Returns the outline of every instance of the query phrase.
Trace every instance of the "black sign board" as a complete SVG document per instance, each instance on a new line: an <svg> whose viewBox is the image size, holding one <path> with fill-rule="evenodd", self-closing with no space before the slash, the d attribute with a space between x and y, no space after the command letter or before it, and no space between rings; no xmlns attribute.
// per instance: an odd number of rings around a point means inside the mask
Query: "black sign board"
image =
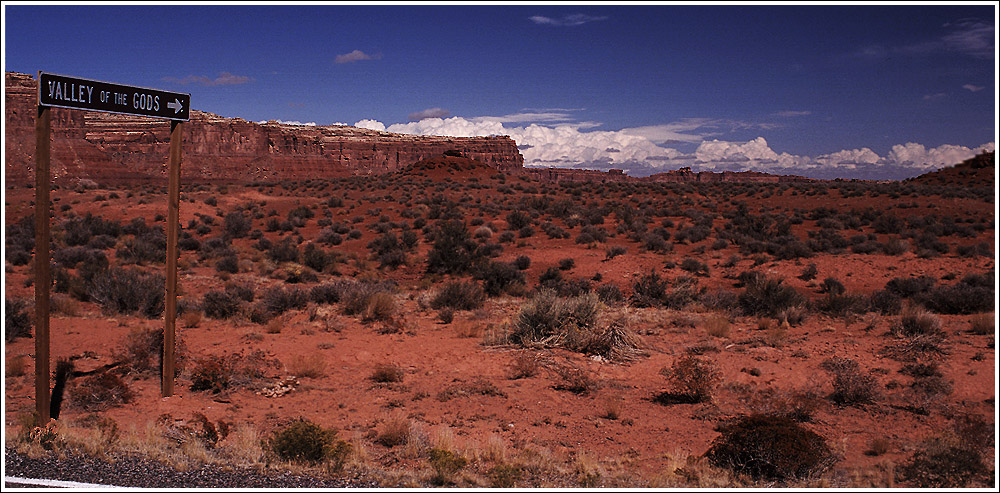
<svg viewBox="0 0 1000 493"><path fill-rule="evenodd" d="M54 74L39 72L38 97L39 105L127 114L174 120L188 121L190 112L190 94L169 92L161 90L119 84Z"/></svg>

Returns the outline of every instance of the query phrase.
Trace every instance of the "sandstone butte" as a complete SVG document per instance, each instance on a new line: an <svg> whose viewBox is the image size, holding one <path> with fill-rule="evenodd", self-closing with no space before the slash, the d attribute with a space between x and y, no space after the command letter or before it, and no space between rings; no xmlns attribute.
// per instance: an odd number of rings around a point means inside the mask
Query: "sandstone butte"
<svg viewBox="0 0 1000 493"><path fill-rule="evenodd" d="M454 151L504 172L517 172L523 169L523 159L514 141L506 136L473 137L469 138L407 135L342 126L311 126L287 125L272 121L263 124L192 110L190 120L183 128L181 179L247 182L292 179L308 179L381 174L399 170L424 159ZM117 181L141 181L165 176L169 142L169 121L109 113L52 108L51 173L54 182L85 178L100 182ZM7 72L5 76L5 168L7 184L33 183L34 127L37 110L37 81L33 75Z"/></svg>
<svg viewBox="0 0 1000 493"><path fill-rule="evenodd" d="M420 136L370 130L347 126L308 126L283 124L273 121L259 123L193 110L183 130L181 177L186 180L244 182L315 179L375 175L398 171L420 161L452 151L506 173L530 175L547 182L756 182L765 183L814 181L803 177L752 172L693 172L688 168L637 178L615 169L607 171L553 168L525 168L516 143L508 136L464 137ZM164 120L109 113L52 108L51 172L54 183L88 179L103 183L138 181L165 178L169 141L169 123ZM5 75L5 186L33 183L35 142L34 127L37 110L37 82L34 75L9 72Z"/></svg>

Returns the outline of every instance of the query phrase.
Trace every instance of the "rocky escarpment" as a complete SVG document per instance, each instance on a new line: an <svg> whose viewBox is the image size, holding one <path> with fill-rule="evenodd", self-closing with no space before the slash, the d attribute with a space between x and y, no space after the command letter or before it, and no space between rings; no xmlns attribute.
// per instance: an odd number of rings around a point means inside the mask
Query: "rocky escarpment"
<svg viewBox="0 0 1000 493"><path fill-rule="evenodd" d="M298 126L271 122L260 124L237 118L225 118L210 113L191 111L191 119L183 128L181 176L186 179L240 181L324 178L342 176L381 174L402 169L421 160L452 150L502 171L516 172L522 169L523 159L514 141L506 136L464 138L408 135L362 129L346 126ZM51 173L54 181L88 178L99 181L142 180L166 177L170 122L126 115L52 108ZM7 72L5 83L5 180L8 184L29 183L34 179L35 121L37 110L37 83L33 75Z"/></svg>

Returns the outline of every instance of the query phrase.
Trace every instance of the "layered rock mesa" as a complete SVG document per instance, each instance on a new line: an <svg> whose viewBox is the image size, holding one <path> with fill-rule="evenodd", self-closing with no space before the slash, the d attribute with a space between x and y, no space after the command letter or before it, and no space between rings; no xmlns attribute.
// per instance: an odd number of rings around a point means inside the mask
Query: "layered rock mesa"
<svg viewBox="0 0 1000 493"><path fill-rule="evenodd" d="M506 136L476 137L467 138L407 135L341 126L306 126L281 124L273 121L263 124L192 110L190 121L183 126L181 177L187 179L245 182L291 179L308 179L380 174L399 170L424 159L452 150L504 172L520 172L524 163L514 141ZM119 181L141 181L166 177L170 125L169 121L109 113L51 108L51 174L55 182L86 178L100 182ZM33 75L7 72L5 76L5 185L34 183L35 125L37 112L37 82Z"/></svg>

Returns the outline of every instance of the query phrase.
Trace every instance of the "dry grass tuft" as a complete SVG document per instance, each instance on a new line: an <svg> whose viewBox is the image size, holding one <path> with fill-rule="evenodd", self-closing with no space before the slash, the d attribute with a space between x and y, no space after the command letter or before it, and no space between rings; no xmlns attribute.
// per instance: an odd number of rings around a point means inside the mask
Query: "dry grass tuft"
<svg viewBox="0 0 1000 493"><path fill-rule="evenodd" d="M287 366L290 373L298 377L307 378L317 378L322 377L325 373L327 364L324 356L320 353L313 353L309 355L295 355Z"/></svg>
<svg viewBox="0 0 1000 493"><path fill-rule="evenodd" d="M716 314L708 317L702 321L702 325L708 334L714 337L726 338L730 335L731 325L727 317Z"/></svg>

